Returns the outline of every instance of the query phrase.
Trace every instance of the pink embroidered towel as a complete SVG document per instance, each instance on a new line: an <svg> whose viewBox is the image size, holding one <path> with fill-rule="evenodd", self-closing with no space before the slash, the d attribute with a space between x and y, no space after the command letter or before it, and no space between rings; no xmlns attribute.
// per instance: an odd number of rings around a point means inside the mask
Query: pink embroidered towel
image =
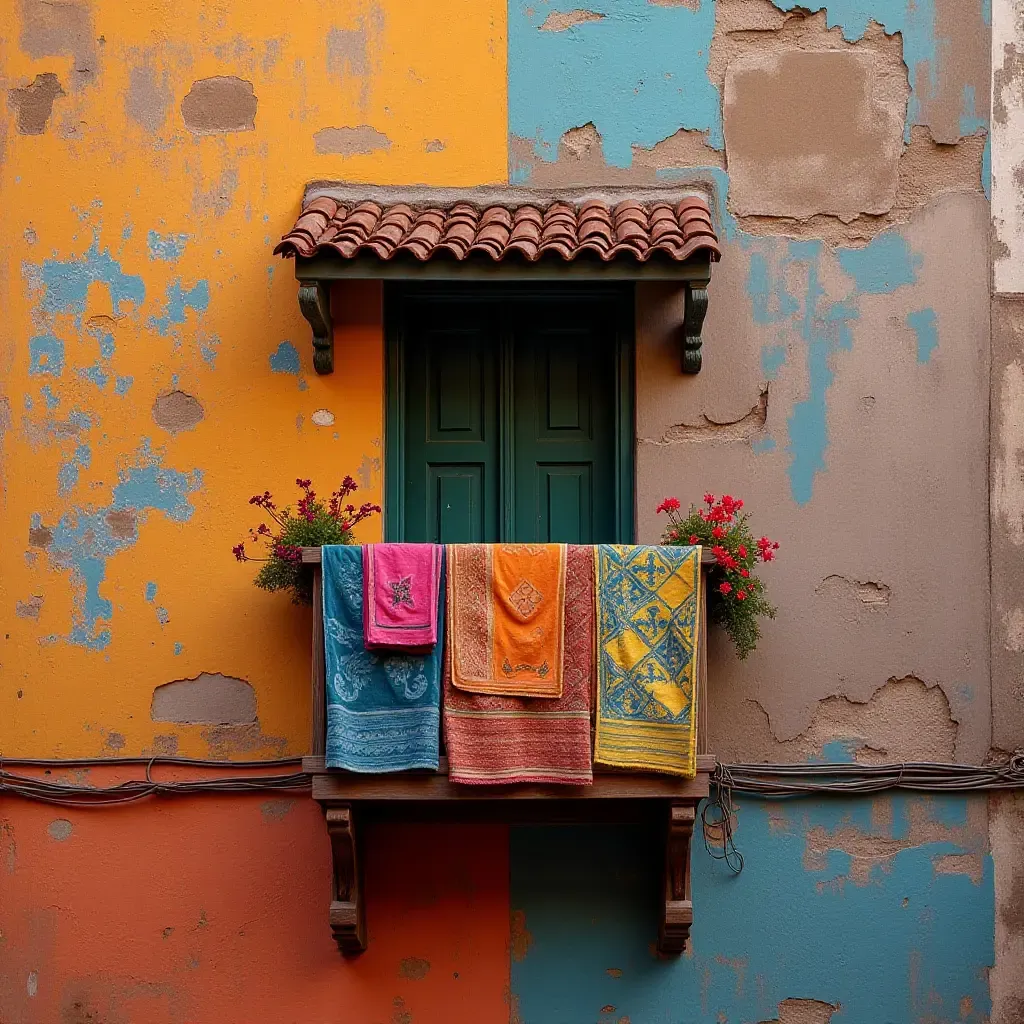
<svg viewBox="0 0 1024 1024"><path fill-rule="evenodd" d="M430 651L438 643L437 614L441 573L442 548L438 545L394 543L363 545L364 602L364 642L367 649L411 649L422 652Z"/></svg>

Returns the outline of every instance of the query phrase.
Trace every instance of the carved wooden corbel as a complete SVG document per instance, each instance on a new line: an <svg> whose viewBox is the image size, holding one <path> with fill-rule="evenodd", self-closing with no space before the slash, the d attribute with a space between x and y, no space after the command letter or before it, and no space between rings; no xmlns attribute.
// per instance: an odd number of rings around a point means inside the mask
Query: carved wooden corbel
<svg viewBox="0 0 1024 1024"><path fill-rule="evenodd" d="M313 335L313 363L315 371L319 374L328 374L334 371L334 352L333 329L330 305L330 288L328 283L320 281L299 283L299 302L300 310L312 329Z"/></svg>
<svg viewBox="0 0 1024 1024"><path fill-rule="evenodd" d="M702 363L702 340L701 333L708 306L707 281L687 283L685 290L684 305L682 367L684 373L694 374L700 371Z"/></svg>
<svg viewBox="0 0 1024 1024"><path fill-rule="evenodd" d="M334 939L343 955L360 954L366 947L365 918L361 867L352 804L325 807L324 813L331 844L333 867L333 888L329 919Z"/></svg>
<svg viewBox="0 0 1024 1024"><path fill-rule="evenodd" d="M668 814L664 876L664 905L659 930L658 951L664 954L677 955L683 952L693 920L690 868L690 848L695 819L695 803L671 802L668 807Z"/></svg>

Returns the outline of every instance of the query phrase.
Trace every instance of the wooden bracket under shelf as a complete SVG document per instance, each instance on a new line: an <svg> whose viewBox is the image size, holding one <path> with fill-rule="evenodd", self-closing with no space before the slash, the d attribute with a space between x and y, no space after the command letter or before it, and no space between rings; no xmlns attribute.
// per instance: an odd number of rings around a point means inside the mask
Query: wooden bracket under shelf
<svg viewBox="0 0 1024 1024"><path fill-rule="evenodd" d="M331 845L333 868L333 885L329 919L333 935L342 953L348 955L362 952L366 947L365 919L361 865L357 830L355 824L356 812L351 804L325 805L324 813Z"/></svg>
<svg viewBox="0 0 1024 1024"><path fill-rule="evenodd" d="M323 808L331 844L334 882L329 916L333 935L343 955L357 954L366 948L365 907L362 886L362 859L361 834L365 819L530 822L544 821L573 822L659 819L665 830L664 863L651 868L663 872L663 889L658 926L658 951L675 956L683 951L693 920L690 874L690 852L697 805L708 794L714 756L698 755L698 775L693 781L672 776L597 770L592 787L560 787L545 785L487 786L462 787L449 781L445 761L437 772L407 772L390 775L366 775L325 769L322 757L305 757L302 767L312 775L312 795Z"/></svg>

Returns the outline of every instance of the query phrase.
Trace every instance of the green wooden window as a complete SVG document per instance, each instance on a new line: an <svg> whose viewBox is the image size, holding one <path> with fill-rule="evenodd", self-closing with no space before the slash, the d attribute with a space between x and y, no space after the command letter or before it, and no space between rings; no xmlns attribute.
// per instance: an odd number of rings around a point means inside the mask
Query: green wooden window
<svg viewBox="0 0 1024 1024"><path fill-rule="evenodd" d="M385 294L387 340L386 535L389 540L449 542L630 542L633 538L633 319L632 286L388 285Z"/></svg>

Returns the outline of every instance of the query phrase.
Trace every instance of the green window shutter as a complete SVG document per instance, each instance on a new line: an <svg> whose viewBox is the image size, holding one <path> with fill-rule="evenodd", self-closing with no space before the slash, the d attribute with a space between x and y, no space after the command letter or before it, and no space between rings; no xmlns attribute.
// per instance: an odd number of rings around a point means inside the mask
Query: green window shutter
<svg viewBox="0 0 1024 1024"><path fill-rule="evenodd" d="M632 332L630 295L617 290L523 291L511 288L472 291L391 289L388 299L387 537L410 541L461 542L533 541L590 543L632 540Z"/></svg>

